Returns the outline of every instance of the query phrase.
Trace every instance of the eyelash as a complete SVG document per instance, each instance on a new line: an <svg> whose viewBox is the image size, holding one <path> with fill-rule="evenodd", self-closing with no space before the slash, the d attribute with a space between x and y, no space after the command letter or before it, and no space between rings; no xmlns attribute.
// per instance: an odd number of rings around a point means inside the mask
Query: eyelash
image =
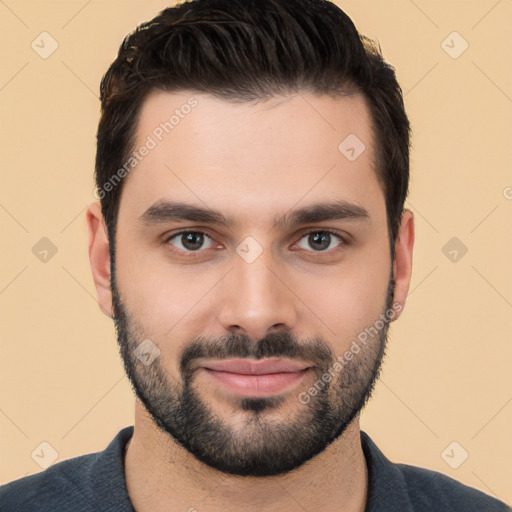
<svg viewBox="0 0 512 512"><path fill-rule="evenodd" d="M332 253L350 244L350 242L347 237L342 235L335 231L327 229L315 229L317 230L312 230L305 233L300 237L299 241L308 236L314 233L327 233L336 237L341 241L340 245L330 250L316 251L306 251L319 255ZM203 235L211 240L215 240L205 232L200 230L192 230L188 229L186 230L182 230L166 237L162 242L167 246L172 239L177 238L181 235L190 233ZM206 250L201 249L194 251L186 251L185 253L180 249L171 249L182 254L184 253L186 258L193 258L198 256Z"/></svg>

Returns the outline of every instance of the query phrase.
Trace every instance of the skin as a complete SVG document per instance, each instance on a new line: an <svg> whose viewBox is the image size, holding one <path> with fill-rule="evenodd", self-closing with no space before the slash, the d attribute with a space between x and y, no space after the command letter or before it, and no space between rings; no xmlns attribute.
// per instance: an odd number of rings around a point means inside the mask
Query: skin
<svg viewBox="0 0 512 512"><path fill-rule="evenodd" d="M358 334L374 324L384 310L391 268L384 195L374 170L374 150L370 115L364 98L358 95L338 99L304 93L253 104L233 104L204 94L157 92L145 99L139 120L135 148L139 148L158 125L193 96L199 103L125 178L120 204L116 242L116 283L124 304L144 338L152 339L161 351L158 361L170 381L180 384L179 356L193 339L238 334L256 342L275 331L290 330L299 341L317 337L335 355L344 354ZM313 510L364 512L368 485L366 465L360 442L359 414L355 416L342 435L306 463L285 474L262 477L230 475L204 464L157 426L139 398L135 407L135 430L126 454L126 478L129 495L137 511L248 510L284 511ZM92 203L86 213L91 267L102 312L114 317L112 298L108 236L98 203ZM161 199L178 200L219 210L236 221L230 229L196 222L169 222L146 226L137 219L152 205ZM369 219L345 219L273 229L273 218L299 206L342 199L367 209ZM197 372L194 384L196 393L240 439L251 439L257 432L247 428L248 411L241 410L235 397ZM414 214L405 209L395 245L393 302L403 309L410 284L414 238ZM313 373L286 395L279 408L263 411L262 420L287 423L299 419L305 410L296 395L310 387L318 377ZM203 231L211 237L198 257L189 260L178 236L172 243L163 239L184 228ZM348 246L335 237L326 252L315 251L308 243L307 233L328 229L350 237ZM356 134L367 149L352 163L337 148L349 134ZM235 250L246 236L252 236L261 246L262 254L249 265Z"/></svg>

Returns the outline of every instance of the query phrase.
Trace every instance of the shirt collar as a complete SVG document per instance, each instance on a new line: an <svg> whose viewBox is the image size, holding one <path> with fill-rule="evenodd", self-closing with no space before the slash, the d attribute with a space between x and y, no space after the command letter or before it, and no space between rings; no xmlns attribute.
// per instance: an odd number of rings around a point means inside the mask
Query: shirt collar
<svg viewBox="0 0 512 512"><path fill-rule="evenodd" d="M368 470L368 490L367 501L365 512L376 512L390 510L399 510L402 512L415 512L409 496L407 485L402 473L398 467L386 458L377 446L365 432L361 431L361 442Z"/></svg>
<svg viewBox="0 0 512 512"><path fill-rule="evenodd" d="M112 511L135 512L129 496L126 484L124 458L126 444L132 436L134 431L134 425L122 428L103 452L100 452L98 457L88 470L89 474L85 477L91 481L91 488L94 489L95 510L106 510L107 503Z"/></svg>

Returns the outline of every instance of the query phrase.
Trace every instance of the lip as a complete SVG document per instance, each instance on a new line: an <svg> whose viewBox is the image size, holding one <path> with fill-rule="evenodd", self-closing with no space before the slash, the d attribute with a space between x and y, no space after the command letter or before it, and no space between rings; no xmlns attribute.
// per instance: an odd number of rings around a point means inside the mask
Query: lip
<svg viewBox="0 0 512 512"><path fill-rule="evenodd" d="M303 380L306 375L311 371L309 368L296 372L286 372L266 374L240 374L220 371L204 368L205 373L212 381L236 395L246 397L260 397L271 396L283 393L290 390Z"/></svg>
<svg viewBox="0 0 512 512"><path fill-rule="evenodd" d="M203 363L201 366L207 369L245 375L260 375L280 373L286 373L299 372L313 366L306 363L299 363L284 359L269 358L261 360L237 359L222 360Z"/></svg>
<svg viewBox="0 0 512 512"><path fill-rule="evenodd" d="M212 381L236 395L247 397L260 397L276 395L288 391L300 383L311 370L311 365L303 364L281 359L253 360L232 359L232 360L215 361L204 363L201 368Z"/></svg>

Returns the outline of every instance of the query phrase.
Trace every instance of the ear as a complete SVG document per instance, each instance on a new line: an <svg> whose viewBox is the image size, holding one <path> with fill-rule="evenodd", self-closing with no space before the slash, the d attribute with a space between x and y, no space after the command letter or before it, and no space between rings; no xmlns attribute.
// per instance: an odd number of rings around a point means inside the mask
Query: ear
<svg viewBox="0 0 512 512"><path fill-rule="evenodd" d="M401 304L401 308L394 320L396 320L404 309L411 279L414 239L414 217L412 211L405 209L403 213L399 230L395 244L395 257L393 265L393 274L395 281L395 285L393 302Z"/></svg>
<svg viewBox="0 0 512 512"><path fill-rule="evenodd" d="M110 286L110 259L108 233L101 209L100 203L91 203L88 207L86 213L86 225L88 240L88 250L90 265L97 293L99 307L104 314L113 318L112 297Z"/></svg>

